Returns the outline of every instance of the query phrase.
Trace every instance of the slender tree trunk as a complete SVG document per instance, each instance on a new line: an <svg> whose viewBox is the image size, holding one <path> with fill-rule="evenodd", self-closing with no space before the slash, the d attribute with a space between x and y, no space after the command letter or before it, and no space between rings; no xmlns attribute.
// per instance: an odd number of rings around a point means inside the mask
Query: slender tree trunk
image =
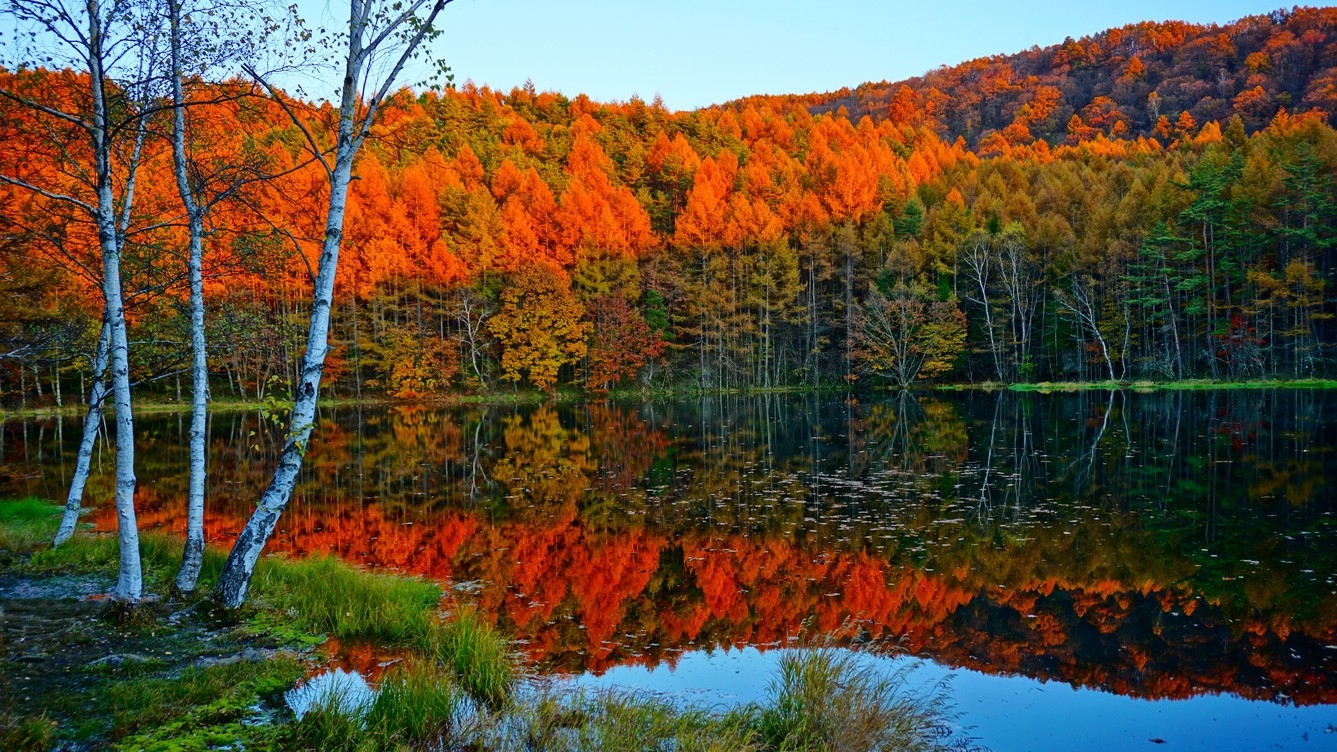
<svg viewBox="0 0 1337 752"><path fill-rule="evenodd" d="M189 437L189 472L186 539L182 565L174 584L177 590L183 593L194 592L202 563L205 544L204 531L204 509L206 478L207 414L210 395L208 380L207 351L204 326L205 318L202 277L202 226L198 219L192 222L190 244L189 269L192 351L192 416Z"/></svg>
<svg viewBox="0 0 1337 752"><path fill-rule="evenodd" d="M120 556L120 567L113 599L124 602L137 602L142 593L142 575L134 500L136 481L134 470L134 424L130 389L126 322L120 275L120 254L115 231L115 220L107 213L99 212L99 234L103 247L103 287L111 333L110 342L110 363L112 371L112 389L116 429L115 498ZM105 191L108 205L111 199L110 180Z"/></svg>
<svg viewBox="0 0 1337 752"><path fill-rule="evenodd" d="M274 476L262 496L254 513L239 535L225 564L217 586L220 600L227 608L237 608L244 602L255 565L291 495L315 421L318 391L326 354L329 322L348 186L350 181L354 149L351 144L342 144L331 179L330 204L319 268L314 288L314 302L308 333L307 344L287 438Z"/></svg>
<svg viewBox="0 0 1337 752"><path fill-rule="evenodd" d="M352 320L354 373L355 395L356 402L362 403L362 379L360 359L360 340L356 294L350 296L349 308ZM475 363L475 372L478 369Z"/></svg>
<svg viewBox="0 0 1337 752"><path fill-rule="evenodd" d="M93 365L93 383L92 394L87 403L87 413L70 488L68 492L63 518L52 545L58 547L69 539L75 531L80 512L83 493L89 473L92 453L97 437L102 414L102 405L107 393L105 374L108 362L110 346L110 327L104 314L104 319Z"/></svg>
<svg viewBox="0 0 1337 752"><path fill-rule="evenodd" d="M192 344L192 417L189 438L189 470L186 539L182 564L173 586L182 593L194 592L202 564L205 543L203 525L206 471L205 458L209 394L202 271L204 210L196 200L189 179L185 140L185 103L183 85L182 41L180 28L182 8L181 0L169 0L170 43L172 71L171 79L172 99L174 107L172 136L173 166L178 192L188 220L189 249L188 266L191 340Z"/></svg>
<svg viewBox="0 0 1337 752"><path fill-rule="evenodd" d="M104 57L100 10L97 3L89 0L89 54L93 118L92 136L95 165L97 203L95 215L102 258L102 283L107 323L110 329L110 352L111 380L116 428L115 506L117 519L120 567L112 599L126 603L136 603L142 595L142 574L134 499L136 480L134 472L135 440L129 373L128 342L121 274L122 227L127 226L133 202L134 178L145 135L145 125L142 119L137 123L134 150L122 197L120 227L118 223L111 163L113 125L106 97L107 73L101 68Z"/></svg>
<svg viewBox="0 0 1337 752"><path fill-rule="evenodd" d="M449 0L429 0L425 16L415 15L420 4L405 6L395 3L382 6L370 0L352 0L347 38L348 45L342 84L334 162L332 166L322 158L321 163L327 168L330 191L324 238L313 289L306 349L301 362L300 380L295 386L291 423L275 473L225 562L215 595L226 608L238 608L244 601L255 565L290 498L314 426L319 388L328 347L328 334L347 197L354 159L398 73L420 44L432 31L436 16ZM368 97L360 96L360 87L369 66L379 61L377 47L388 39L402 40L398 61L390 65L380 89ZM387 10L390 14L389 25L366 43L371 21ZM400 37L391 35L396 26L404 30ZM321 149L311 140L310 146L317 155Z"/></svg>

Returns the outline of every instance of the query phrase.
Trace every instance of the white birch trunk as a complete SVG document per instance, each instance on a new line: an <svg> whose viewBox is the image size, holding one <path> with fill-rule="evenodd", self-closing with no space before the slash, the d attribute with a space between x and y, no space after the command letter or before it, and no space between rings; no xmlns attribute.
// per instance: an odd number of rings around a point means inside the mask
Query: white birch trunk
<svg viewBox="0 0 1337 752"><path fill-rule="evenodd" d="M113 601L135 604L142 594L142 575L134 506L134 428L131 402L125 308L121 276L121 256L125 237L133 215L135 179L147 131L143 114L150 92L154 60L152 16L145 7L118 0L105 4L100 0L84 0L80 3L11 1L4 4L4 13L47 32L60 43L44 50L37 34L18 42L19 55L37 57L43 66L59 60L76 69L86 64L91 107L85 119L82 103L75 103L73 112L19 97L36 112L77 127L89 136L92 164L60 172L73 177L92 176L93 202L47 189L16 176L0 176L0 181L27 189L78 208L96 225L102 262L102 287L111 390L115 412L117 453L115 495L121 567L112 597ZM113 175L118 140L134 131L130 157L121 175ZM128 78L114 82L110 68L126 70ZM117 96L118 105L108 101L109 92ZM10 53L13 40L6 40L5 52ZM89 417L106 419L100 410Z"/></svg>
<svg viewBox="0 0 1337 752"><path fill-rule="evenodd" d="M208 381L207 348L204 328L205 316L202 276L203 211L190 186L185 141L185 103L183 85L181 22L182 0L169 0L172 105L174 109L172 136L173 166L178 192L187 216L189 243L188 269L192 358L192 416L189 437L189 470L186 539L181 568L173 584L178 592L189 593L194 592L202 564L205 544L203 524L206 470L207 410L210 397Z"/></svg>
<svg viewBox="0 0 1337 752"><path fill-rule="evenodd" d="M331 178L331 194L324 239L314 291L314 303L310 320L307 344L287 438L274 475L262 496L255 511L239 535L226 561L217 586L219 599L226 608L237 608L244 602L255 565L291 495L314 426L318 391L326 353L329 323L346 200L355 148L353 143L344 144L341 133L341 144Z"/></svg>
<svg viewBox="0 0 1337 752"><path fill-rule="evenodd" d="M105 376L110 350L110 326L104 319L93 365L93 385L87 408L87 414L70 488L68 492L63 518L54 540L53 547L58 547L68 540L75 532L81 508L83 494L90 468L93 449L97 438L99 425L102 417L102 405L107 393L107 382Z"/></svg>
<svg viewBox="0 0 1337 752"><path fill-rule="evenodd" d="M95 214L103 263L102 285L110 336L110 366L116 433L115 507L117 519L120 566L113 600L135 604L142 595L142 575L134 500L136 481L134 470L134 426L129 377L128 344L120 265L122 235L117 223L111 164L111 135L113 127L106 97L106 72L102 69L103 51L101 8L97 0L88 0L91 91L93 108L92 132L95 163L97 203ZM128 218L133 199L133 164L123 198L122 210ZM138 127L136 153L142 144L144 130L142 120Z"/></svg>
<svg viewBox="0 0 1337 752"><path fill-rule="evenodd" d="M992 304L989 295L989 285L993 273L994 251L992 241L980 231L976 231L966 242L963 260L980 293L978 298L966 296L979 305L984 315L986 332L988 336L990 353L995 369L995 374L1000 382L1007 380L1004 371L996 335Z"/></svg>
<svg viewBox="0 0 1337 752"><path fill-rule="evenodd" d="M274 475L232 548L221 572L215 596L225 608L237 608L244 602L255 565L291 496L314 425L319 387L328 346L327 340L347 196L354 159L397 75L422 41L434 32L434 19L450 0L423 0L380 6L373 0L351 0L347 55L342 83L340 113L333 166L322 160L328 171L330 194L324 238L314 286L308 337L287 438ZM358 91L383 44L394 44L403 37L400 53L377 90L363 102ZM317 154L321 153L304 125L298 122ZM426 5L425 16L416 15Z"/></svg>

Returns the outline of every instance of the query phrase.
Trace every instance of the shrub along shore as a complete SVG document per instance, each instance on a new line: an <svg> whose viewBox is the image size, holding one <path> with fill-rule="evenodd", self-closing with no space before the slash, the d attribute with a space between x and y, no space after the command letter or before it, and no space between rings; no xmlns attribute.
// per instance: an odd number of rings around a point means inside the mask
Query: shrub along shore
<svg viewBox="0 0 1337 752"><path fill-rule="evenodd" d="M0 500L0 642L0 749L43 750L55 748L201 750L214 748L357 750L456 749L485 750L927 750L966 747L971 742L951 734L952 715L943 688L915 689L905 671L885 673L877 661L861 660L850 651L826 647L790 651L784 656L766 702L721 710L690 707L666 697L626 692L572 692L524 669L506 639L469 607L443 599L439 586L421 579L364 572L333 558L265 558L253 579L251 604L238 612L220 612L205 597L222 566L222 553L209 551L197 594L185 597L168 592L180 560L181 540L157 533L140 536L147 591L160 594L129 613L97 598L112 582L117 560L115 537L84 532L55 550L50 546L61 508L39 499ZM318 646L328 637L374 643L399 657L376 681L377 688L360 704L338 691L317 698L298 720L285 704L284 693L330 667L335 658Z"/></svg>

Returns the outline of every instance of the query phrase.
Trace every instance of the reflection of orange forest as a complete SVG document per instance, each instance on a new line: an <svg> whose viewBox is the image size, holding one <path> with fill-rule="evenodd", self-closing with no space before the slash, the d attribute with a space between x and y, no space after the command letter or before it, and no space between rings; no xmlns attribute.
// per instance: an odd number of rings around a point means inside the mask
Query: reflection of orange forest
<svg viewBox="0 0 1337 752"><path fill-rule="evenodd" d="M518 638L531 659L560 669L600 671L622 663L656 664L687 648L775 644L792 638L807 624L819 632L837 631L851 619L863 620L874 636L904 637L909 651L990 673L1017 673L1141 697L1182 698L1207 692L1228 692L1255 699L1284 699L1301 705L1337 701L1322 651L1337 640L1337 615L1331 607L1302 623L1278 610L1252 609L1244 618L1228 619L1220 601L1194 594L1182 580L1189 573L1151 562L1145 570L1115 568L1064 553L1072 538L1061 535L1002 550L950 551L925 568L894 566L866 552L822 553L796 542L730 535L686 534L676 540L646 528L606 533L568 513L541 521L490 522L485 514L458 510L428 515L389 511L379 504L308 505L297 503L270 550L301 555L330 552L360 565L419 574L442 582L474 583L480 588L469 596ZM140 516L146 525L180 527L181 513L146 487ZM213 513L206 522L218 541L242 527L242 514ZM103 508L98 524L111 524L110 510Z"/></svg>

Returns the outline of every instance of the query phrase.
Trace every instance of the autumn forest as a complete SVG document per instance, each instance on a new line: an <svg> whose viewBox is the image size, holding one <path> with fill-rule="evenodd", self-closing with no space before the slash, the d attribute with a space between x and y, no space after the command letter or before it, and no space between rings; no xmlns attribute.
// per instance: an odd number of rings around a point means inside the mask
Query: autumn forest
<svg viewBox="0 0 1337 752"><path fill-rule="evenodd" d="M447 36L452 0L349 0L329 29L264 0L0 0L0 616L0 747L330 749L975 749L971 731L1000 750L1145 744L1299 748L1337 723L1337 525L1331 486L1337 377L1337 7L1283 9L1222 24L1147 22L827 93L757 95L683 112L637 96L610 102L525 84L504 92L449 71ZM700 661L722 700L671 675L662 699L649 675ZM926 665L942 676L916 689L905 677Z"/></svg>
<svg viewBox="0 0 1337 752"><path fill-rule="evenodd" d="M387 101L353 170L323 390L331 396L415 398L507 388L634 388L727 390L848 384L1294 378L1330 376L1336 341L1337 130L1337 9L1297 8L1217 26L1147 22L1048 47L941 68L908 82L872 84L824 95L757 97L691 112L669 112L656 101L609 102L524 88L501 92L465 83L440 93L402 91ZM254 401L283 397L296 384L329 185L294 123L310 123L317 141L334 139L337 110L233 80L193 83L186 113L196 190L209 193L202 256L214 396ZM0 73L3 144L0 171L47 190L0 184L0 397L7 406L57 404L89 389L102 309L96 226L60 198L89 191L83 143L22 103L60 104L88 96L84 74L35 68ZM167 137L171 107L141 142L112 153L121 182L133 157L140 171L123 254L132 378L164 396L179 395L188 364L187 235Z"/></svg>

